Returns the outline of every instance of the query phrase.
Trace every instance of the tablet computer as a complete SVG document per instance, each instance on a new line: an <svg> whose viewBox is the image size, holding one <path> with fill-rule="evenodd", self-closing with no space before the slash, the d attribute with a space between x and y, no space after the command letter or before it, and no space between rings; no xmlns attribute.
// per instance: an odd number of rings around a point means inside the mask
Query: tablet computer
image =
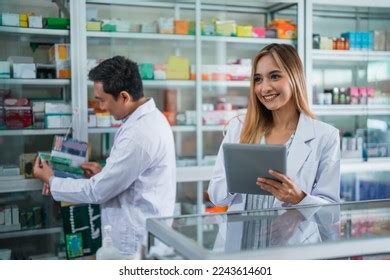
<svg viewBox="0 0 390 280"><path fill-rule="evenodd" d="M271 169L286 175L287 167L287 150L285 145L272 145L250 144L245 144L225 143L223 146L224 160L226 179L228 191L232 193L259 194L264 195L272 195L272 194L260 188L256 183L258 177L263 177L272 179L276 179L267 172Z"/></svg>

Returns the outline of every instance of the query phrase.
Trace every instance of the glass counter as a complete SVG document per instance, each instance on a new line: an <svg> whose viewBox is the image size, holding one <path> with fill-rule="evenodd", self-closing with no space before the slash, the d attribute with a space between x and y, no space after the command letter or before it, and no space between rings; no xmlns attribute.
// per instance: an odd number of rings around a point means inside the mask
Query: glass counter
<svg viewBox="0 0 390 280"><path fill-rule="evenodd" d="M310 206L295 208L272 209L215 214L195 215L164 218L147 219L148 243L149 256L154 245L162 243L172 248L181 256L186 259L327 259L352 258L359 259L364 257L381 256L378 258L386 258L386 254L390 253L390 199L318 206Z"/></svg>

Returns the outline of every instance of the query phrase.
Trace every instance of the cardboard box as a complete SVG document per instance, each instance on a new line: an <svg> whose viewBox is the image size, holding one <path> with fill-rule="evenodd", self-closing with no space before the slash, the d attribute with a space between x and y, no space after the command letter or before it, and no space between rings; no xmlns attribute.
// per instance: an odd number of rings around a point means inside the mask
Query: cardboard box
<svg viewBox="0 0 390 280"><path fill-rule="evenodd" d="M86 25L87 31L101 31L101 22L99 21L88 21Z"/></svg>
<svg viewBox="0 0 390 280"><path fill-rule="evenodd" d="M252 34L253 26L249 25L245 26L241 25L237 25L237 36L240 37L252 37Z"/></svg>
<svg viewBox="0 0 390 280"><path fill-rule="evenodd" d="M189 34L189 21L187 20L176 20L174 21L175 25L175 34L180 34L185 35Z"/></svg>
<svg viewBox="0 0 390 280"><path fill-rule="evenodd" d="M170 56L168 60L167 69L167 79L170 80L189 80L190 76L190 66L189 61L187 58L175 56Z"/></svg>

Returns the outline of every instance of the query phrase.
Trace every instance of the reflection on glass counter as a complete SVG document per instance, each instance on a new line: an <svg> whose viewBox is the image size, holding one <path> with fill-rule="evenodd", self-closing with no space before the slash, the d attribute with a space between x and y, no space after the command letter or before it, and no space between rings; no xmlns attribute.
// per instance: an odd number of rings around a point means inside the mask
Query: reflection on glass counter
<svg viewBox="0 0 390 280"><path fill-rule="evenodd" d="M172 248L181 256L188 259L328 259L351 258L363 258L381 254L390 254L390 247L384 244L390 244L390 200L375 201L295 208L242 212L234 212L227 214L185 216L148 220L147 227L149 234L149 249L153 247L156 238ZM172 226L168 227L166 222L171 222Z"/></svg>

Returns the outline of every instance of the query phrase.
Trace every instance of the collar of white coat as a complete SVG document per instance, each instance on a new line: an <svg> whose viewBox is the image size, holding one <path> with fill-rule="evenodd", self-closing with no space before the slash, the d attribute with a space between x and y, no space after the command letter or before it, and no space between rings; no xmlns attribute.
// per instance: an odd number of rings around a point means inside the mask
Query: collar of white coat
<svg viewBox="0 0 390 280"><path fill-rule="evenodd" d="M308 142L316 137L315 132L314 124L314 120L303 113L301 113L299 119L296 132L290 147L290 151L288 155L289 160L288 161L287 169L287 173L290 177L294 177L301 168L304 163L307 159L311 152L311 148L308 144Z"/></svg>
<svg viewBox="0 0 390 280"><path fill-rule="evenodd" d="M123 123L126 124L130 124L136 121L142 117L143 116L155 110L156 108L156 106L153 98L148 97L145 103L141 105L131 114L127 117L128 118L123 119Z"/></svg>

